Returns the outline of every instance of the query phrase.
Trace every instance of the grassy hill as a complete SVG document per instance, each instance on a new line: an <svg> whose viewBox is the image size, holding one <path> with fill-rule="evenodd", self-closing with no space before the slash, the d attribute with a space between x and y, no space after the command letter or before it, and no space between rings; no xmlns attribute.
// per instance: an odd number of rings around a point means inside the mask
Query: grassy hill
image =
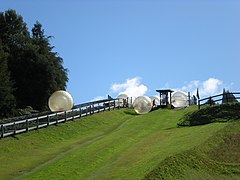
<svg viewBox="0 0 240 180"><path fill-rule="evenodd" d="M168 110L160 109L144 115L136 115L132 109L123 109L101 113L63 124L19 135L0 140L0 177L3 179L111 179L153 179L157 178L194 179L199 179L240 178L240 157L239 153L240 135L240 122L217 122L204 125L189 127L179 127L178 124L185 114L189 114L197 109L195 106L181 110Z"/></svg>

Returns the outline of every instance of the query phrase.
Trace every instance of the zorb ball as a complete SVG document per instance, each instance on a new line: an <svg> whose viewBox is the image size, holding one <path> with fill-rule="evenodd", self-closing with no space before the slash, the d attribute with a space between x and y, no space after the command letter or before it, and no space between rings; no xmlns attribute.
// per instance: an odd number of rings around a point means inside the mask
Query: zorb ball
<svg viewBox="0 0 240 180"><path fill-rule="evenodd" d="M72 109L73 105L73 99L71 95L67 92L62 90L58 91L55 91L50 97L48 103L49 107L52 112L63 111L69 110Z"/></svg>
<svg viewBox="0 0 240 180"><path fill-rule="evenodd" d="M172 96L172 104L175 108L178 107L184 107L188 106L188 99L187 95L183 93L178 91L179 92L175 92Z"/></svg>
<svg viewBox="0 0 240 180"><path fill-rule="evenodd" d="M121 94L117 96L116 105L121 107L126 106L127 101L128 97L128 95L126 94Z"/></svg>
<svg viewBox="0 0 240 180"><path fill-rule="evenodd" d="M138 97L134 100L133 107L136 113L140 114L144 114L149 112L152 108L152 102L150 98L146 96L140 96Z"/></svg>
<svg viewBox="0 0 240 180"><path fill-rule="evenodd" d="M153 105L154 106L155 105L156 106L160 105L160 98L157 96L151 96L148 98L150 98Z"/></svg>

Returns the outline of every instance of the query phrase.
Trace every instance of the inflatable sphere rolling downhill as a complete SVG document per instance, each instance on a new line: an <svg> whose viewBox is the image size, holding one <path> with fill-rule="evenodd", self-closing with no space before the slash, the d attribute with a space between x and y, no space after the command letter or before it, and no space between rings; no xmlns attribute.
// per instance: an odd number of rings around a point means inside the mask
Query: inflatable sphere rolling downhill
<svg viewBox="0 0 240 180"><path fill-rule="evenodd" d="M188 105L188 99L187 95L182 92L176 91L178 92L175 92L172 96L172 104L175 108L182 107L187 107Z"/></svg>
<svg viewBox="0 0 240 180"><path fill-rule="evenodd" d="M134 100L133 107L136 113L139 114L145 114L149 112L152 108L152 102L150 98L146 96L140 96L138 97Z"/></svg>
<svg viewBox="0 0 240 180"><path fill-rule="evenodd" d="M49 107L52 112L63 111L69 110L72 109L73 105L73 99L71 95L67 92L62 90L58 91L55 91L50 97L48 103Z"/></svg>

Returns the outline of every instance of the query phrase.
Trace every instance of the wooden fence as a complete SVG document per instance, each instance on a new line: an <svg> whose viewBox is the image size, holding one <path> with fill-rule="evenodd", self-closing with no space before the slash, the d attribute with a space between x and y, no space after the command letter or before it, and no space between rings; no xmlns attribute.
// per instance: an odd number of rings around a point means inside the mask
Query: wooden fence
<svg viewBox="0 0 240 180"><path fill-rule="evenodd" d="M230 93L232 92L227 92L222 94L221 94L201 99L198 100L198 108L200 109L202 105L208 105L213 106L211 105L217 104L230 103L235 101L239 99L240 99L240 92L236 92Z"/></svg>
<svg viewBox="0 0 240 180"><path fill-rule="evenodd" d="M13 135L41 128L46 127L53 125L57 125L58 123L62 123L67 121L72 120L97 113L108 110L109 111L116 108L126 107L127 105L122 103L124 102L123 101L118 99L105 99L103 100L95 101L82 104L73 107L73 109L67 111L59 112L54 113L50 112L44 115L37 116L33 114L32 117L29 117L25 119L19 118L20 119L14 118L13 122L1 123L0 126L0 138L2 138Z"/></svg>

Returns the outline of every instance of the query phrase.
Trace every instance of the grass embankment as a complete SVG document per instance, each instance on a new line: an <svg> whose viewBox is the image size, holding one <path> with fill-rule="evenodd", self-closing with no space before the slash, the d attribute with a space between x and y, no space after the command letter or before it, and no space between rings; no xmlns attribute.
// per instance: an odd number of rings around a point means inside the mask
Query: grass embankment
<svg viewBox="0 0 240 180"><path fill-rule="evenodd" d="M215 137L214 134L228 132L228 123L216 123L199 126L179 128L177 124L186 112L192 112L197 107L192 107L182 110L157 110L144 115L136 115L133 110L125 109L101 113L75 121L48 128L19 135L14 138L6 138L0 140L0 177L7 179L17 177L27 179L123 179L134 179L162 177L178 177L189 178L193 175L200 173L199 178L202 171L196 168L192 168L186 160L196 159L196 164L202 162L204 167L205 161L199 161L203 157L206 161L211 160L218 156L217 148L223 149L219 145L222 139L212 139L206 147L202 149L200 148L207 140ZM237 136L233 135L229 140L233 145L232 149L236 148L231 138L235 139ZM203 169L211 176L211 171L207 168ZM200 155L200 159L194 157L195 154ZM236 167L234 162L232 171ZM161 169L162 165L167 169ZM177 173L183 169L183 173ZM221 169L216 172L222 173Z"/></svg>
<svg viewBox="0 0 240 180"><path fill-rule="evenodd" d="M203 143L191 149L186 151L167 158L163 161L151 172L145 176L145 179L240 179L240 123L238 122L229 124L220 131L218 131L215 135L210 137Z"/></svg>
<svg viewBox="0 0 240 180"><path fill-rule="evenodd" d="M183 126L194 126L203 124L207 124L217 122L232 122L230 123L225 123L228 125L221 130L217 132L203 143L191 149L186 151L167 158L163 161L151 172L145 176L145 179L231 179L240 179L240 106L239 102L234 104L227 104L219 105L211 107L206 107L200 110L192 112L186 113L178 124L178 125Z"/></svg>
<svg viewBox="0 0 240 180"><path fill-rule="evenodd" d="M0 179L12 179L13 177L17 177L28 172L34 168L57 157L63 156L63 154L72 149L80 144L90 143L105 134L106 134L114 129L119 126L131 117L131 115L127 114L122 110L120 111L114 111L101 113L91 116L85 117L79 120L73 122L69 122L46 128L37 130L11 137L0 139Z"/></svg>
<svg viewBox="0 0 240 180"><path fill-rule="evenodd" d="M180 126L193 126L207 124L215 122L220 122L235 121L235 120L239 121L240 117L240 104L238 103L233 103L229 104L225 104L210 106L206 106L203 108L197 111L187 113L183 116L178 124Z"/></svg>

